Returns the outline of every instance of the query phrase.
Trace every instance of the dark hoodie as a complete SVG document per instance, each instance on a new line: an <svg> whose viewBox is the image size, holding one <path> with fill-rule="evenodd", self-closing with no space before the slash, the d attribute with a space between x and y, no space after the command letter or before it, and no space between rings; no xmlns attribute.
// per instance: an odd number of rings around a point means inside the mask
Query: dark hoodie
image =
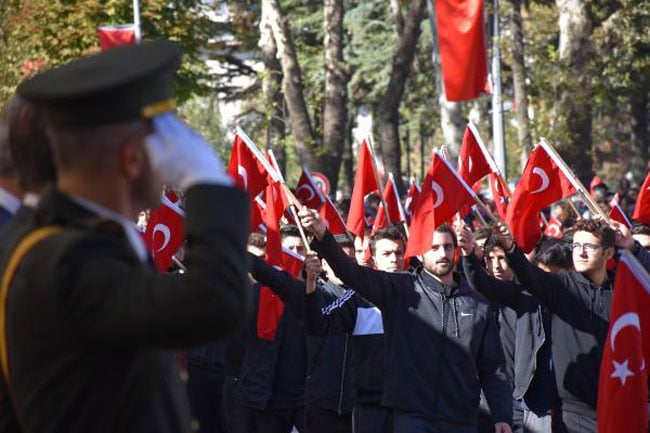
<svg viewBox="0 0 650 433"><path fill-rule="evenodd" d="M328 231L322 241L314 241L314 246L345 284L354 288L382 311L386 341L386 367L384 386L383 404L394 410L420 414L427 418L462 425L475 425L480 391L484 389L495 422L511 422L512 414L510 381L505 371L505 364L496 322L485 299L470 288L464 280L457 280L451 285L442 284L422 269L414 273L388 273L359 266L343 253Z"/></svg>

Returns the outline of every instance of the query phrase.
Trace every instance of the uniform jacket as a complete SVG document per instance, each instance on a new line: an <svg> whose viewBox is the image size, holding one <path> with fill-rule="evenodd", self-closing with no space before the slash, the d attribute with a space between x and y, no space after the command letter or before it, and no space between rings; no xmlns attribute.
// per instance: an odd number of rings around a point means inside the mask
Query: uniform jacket
<svg viewBox="0 0 650 433"><path fill-rule="evenodd" d="M452 285L444 285L422 270L415 273L387 273L359 266L342 252L328 231L322 241L314 241L314 246L344 283L356 290L381 310L386 334L386 356L383 404L393 410L417 413L428 418L458 424L472 425L476 423L480 390L484 390L495 421L510 422L512 417L511 389L505 369L505 363L498 334L498 326L486 300L461 280Z"/></svg>
<svg viewBox="0 0 650 433"><path fill-rule="evenodd" d="M140 262L119 224L99 218L55 189L48 190L23 230L16 230L6 244L13 246L25 232L40 226L61 225L64 230L36 245L23 260L14 277L7 301L7 336L11 386L19 417L25 432L151 431L164 432L190 431L190 412L184 387L179 377L178 364L174 349L207 342L225 336L241 322L247 305L245 247L248 224L248 201L244 192L232 188L210 185L196 185L187 191L186 233L188 240L188 272L183 275L156 275L149 264ZM1 262L4 270L9 254L4 250Z"/></svg>

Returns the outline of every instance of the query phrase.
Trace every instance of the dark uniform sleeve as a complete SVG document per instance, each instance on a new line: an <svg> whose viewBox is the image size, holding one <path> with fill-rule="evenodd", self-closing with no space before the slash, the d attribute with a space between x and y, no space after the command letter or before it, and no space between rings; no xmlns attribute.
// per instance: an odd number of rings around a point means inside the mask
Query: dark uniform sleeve
<svg viewBox="0 0 650 433"><path fill-rule="evenodd" d="M488 274L484 267L480 263L474 252L468 256L462 256L462 263L465 276L470 286L475 290L481 293L485 296L492 302L504 305L514 309L516 308L523 289L519 284L511 281L501 281L494 278Z"/></svg>
<svg viewBox="0 0 650 433"><path fill-rule="evenodd" d="M314 240L312 246L327 262L334 272L346 286L352 287L366 299L382 310L390 306L390 299L400 293L400 286L402 293L411 277L407 274L383 272L359 265L346 255L331 234L328 230L321 241Z"/></svg>
<svg viewBox="0 0 650 433"><path fill-rule="evenodd" d="M312 294L305 295L304 310L304 320L307 331L310 335L321 336L333 335L345 333L352 333L355 327L357 314L357 304L354 290L347 290L341 297L336 299L328 305L324 305L323 289L318 286Z"/></svg>
<svg viewBox="0 0 650 433"><path fill-rule="evenodd" d="M514 273L521 285L529 289L532 294L543 304L550 309L554 310L559 298L564 294L566 296L566 290L561 278L554 274L542 270L528 261L523 252L516 245L513 252L506 254L507 258Z"/></svg>
<svg viewBox="0 0 650 433"><path fill-rule="evenodd" d="M187 273L178 275L156 275L142 263L133 263L133 257L124 252L123 242L119 244L110 241L110 237L97 233L84 236L68 248L57 263L59 280L57 284L63 304L84 335L91 341L118 342L122 344L146 344L175 347L208 342L233 332L244 320L248 302L249 288L245 247L249 222L248 198L242 190L214 185L195 185L186 194Z"/></svg>
<svg viewBox="0 0 650 433"><path fill-rule="evenodd" d="M268 264L261 258L249 253L248 255L251 266L251 273L255 280L268 287L280 297L285 304L289 305L297 317L301 317L303 309L302 306L304 297L305 283L294 278L286 272L278 270Z"/></svg>
<svg viewBox="0 0 650 433"><path fill-rule="evenodd" d="M500 422L505 422L512 425L512 388L511 384L512 380L508 375L501 341L499 335L497 320L490 311L488 314L487 325L483 336L483 340L477 358L477 366L480 383L490 409L492 419L495 423Z"/></svg>
<svg viewBox="0 0 650 433"><path fill-rule="evenodd" d="M633 249L633 253L635 257L646 270L646 271L650 273L650 252L643 247L641 245L638 241L635 241L635 245Z"/></svg>

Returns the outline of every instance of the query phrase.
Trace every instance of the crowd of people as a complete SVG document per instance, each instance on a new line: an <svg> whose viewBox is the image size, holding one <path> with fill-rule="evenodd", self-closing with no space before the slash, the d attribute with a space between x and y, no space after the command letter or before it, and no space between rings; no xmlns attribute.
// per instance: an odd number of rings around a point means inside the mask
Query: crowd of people
<svg viewBox="0 0 650 433"><path fill-rule="evenodd" d="M24 82L4 112L0 132L0 204L4 212L0 233L2 281L0 289L0 432L132 431L230 433L405 432L597 432L596 407L600 366L609 325L616 258L625 249L650 271L650 227L638 223L633 227L580 214L560 203L550 210L562 222L562 237L542 239L531 253L523 254L506 224L496 218L476 225L460 219L434 228L430 249L419 257L405 257L407 234L402 224L386 227L362 237L330 233L318 211L304 207L279 230L283 249L302 262L295 273L269 265L266 235L249 231L248 197L234 185L210 145L171 112L171 77L181 58L175 45L162 41L104 52L40 74ZM186 244L180 261L164 274L157 274L135 224L140 211L156 206L163 184L184 194Z"/></svg>

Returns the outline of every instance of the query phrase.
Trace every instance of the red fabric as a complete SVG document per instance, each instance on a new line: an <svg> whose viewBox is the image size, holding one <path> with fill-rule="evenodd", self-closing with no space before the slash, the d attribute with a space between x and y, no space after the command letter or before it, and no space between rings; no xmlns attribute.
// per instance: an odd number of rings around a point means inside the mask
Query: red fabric
<svg viewBox="0 0 650 433"><path fill-rule="evenodd" d="M647 432L648 420L647 412L648 370L644 360L650 360L650 276L630 253L625 252L621 258L617 270L610 317L610 328L604 347L600 371L597 408L598 432L605 433L633 432L637 433Z"/></svg>
<svg viewBox="0 0 650 433"><path fill-rule="evenodd" d="M420 192L420 188L417 184L415 180L411 178L409 189L407 193L407 196L404 203L404 208L408 224L410 224L412 220L413 214L413 205L417 198Z"/></svg>
<svg viewBox="0 0 650 433"><path fill-rule="evenodd" d="M633 216L632 219L643 224L650 225L650 171L639 191Z"/></svg>
<svg viewBox="0 0 650 433"><path fill-rule="evenodd" d="M367 195L375 191L379 191L379 187L373 166L372 158L373 157L366 139L361 144L358 158L354 184L347 221L347 228L354 234L362 237L365 229L365 215L364 200Z"/></svg>
<svg viewBox="0 0 650 433"><path fill-rule="evenodd" d="M519 247L526 252L530 252L541 237L539 213L546 207L558 200L575 194L574 187L542 146L537 146L531 153L509 205L506 220Z"/></svg>
<svg viewBox="0 0 650 433"><path fill-rule="evenodd" d="M135 44L135 26L131 24L126 25L110 26L103 26L98 28L98 34L101 50L103 51L120 46Z"/></svg>
<svg viewBox="0 0 650 433"><path fill-rule="evenodd" d="M597 175L593 177L590 183L590 194L593 194L596 187L604 184L602 180L599 176L598 177Z"/></svg>
<svg viewBox="0 0 650 433"><path fill-rule="evenodd" d="M333 234L343 234L347 232L346 226L340 214L333 203L329 197L325 196L325 202L324 206L320 210L320 214L322 219L329 231Z"/></svg>
<svg viewBox="0 0 650 433"><path fill-rule="evenodd" d="M283 247L282 250L282 255L281 259L282 263L282 269L283 269L295 278L297 278L302 270L304 262L304 257L290 250Z"/></svg>
<svg viewBox="0 0 650 433"><path fill-rule="evenodd" d="M551 216L548 221L544 229L544 234L549 237L556 238L561 238L563 233L562 232L562 224L558 219L553 216Z"/></svg>
<svg viewBox="0 0 650 433"><path fill-rule="evenodd" d="M274 182L264 163L259 158L256 154L239 135L236 135L234 140L230 159L227 171L234 180L236 185L245 190L249 195L249 197L253 198L263 191L266 186Z"/></svg>
<svg viewBox="0 0 650 433"><path fill-rule="evenodd" d="M483 0L436 0L435 7L441 64L447 101L462 101L474 99L479 96L482 92L489 93L486 46L484 36Z"/></svg>
<svg viewBox="0 0 650 433"><path fill-rule="evenodd" d="M404 209L402 207L392 173L391 173L384 189L383 198L388 210L388 215L390 220L390 224L395 224L406 220ZM388 227L389 223L386 218L386 214L382 203L378 209L377 216L374 222L372 230L373 235L378 229Z"/></svg>
<svg viewBox="0 0 650 433"><path fill-rule="evenodd" d="M301 203L309 208L319 210L325 203L325 199L322 193L314 182L308 169L304 168L296 186L295 195Z"/></svg>
<svg viewBox="0 0 650 433"><path fill-rule="evenodd" d="M628 228L632 228L632 224L628 217L625 214L618 203L613 204L610 211L608 216L612 220L625 224Z"/></svg>
<svg viewBox="0 0 650 433"><path fill-rule="evenodd" d="M160 206L151 212L144 238L146 244L151 254L154 263L159 272L165 272L172 264L172 257L181 246L184 240L184 212L177 205L173 203L165 196L163 196Z"/></svg>
<svg viewBox="0 0 650 433"><path fill-rule="evenodd" d="M443 159L436 153L433 158L422 185L422 189L418 198L414 205L414 216L410 228L410 233L405 256L410 257L420 255L430 249L434 230L439 226L452 219L457 210L473 200L467 188Z"/></svg>
<svg viewBox="0 0 650 433"><path fill-rule="evenodd" d="M466 127L459 153L457 170L460 176L465 180L468 185L474 185L487 175L492 171L488 162L478 142L477 138L469 127Z"/></svg>
<svg viewBox="0 0 650 433"><path fill-rule="evenodd" d="M265 220L267 231L266 230L267 244L266 251L267 255L266 260L270 265L280 267L282 264L282 248L280 234L280 220L285 208L285 203L282 197L283 193L280 184L276 182L266 187L266 216ZM284 311L285 306L279 296L266 286L262 286L260 290L257 323L257 333L260 338L269 340L273 340L276 334L278 325Z"/></svg>
<svg viewBox="0 0 650 433"><path fill-rule="evenodd" d="M510 192L508 186L504 184L502 178L495 173L490 173L490 186L493 198L499 218L505 221L507 216L508 203L508 199L510 196Z"/></svg>

